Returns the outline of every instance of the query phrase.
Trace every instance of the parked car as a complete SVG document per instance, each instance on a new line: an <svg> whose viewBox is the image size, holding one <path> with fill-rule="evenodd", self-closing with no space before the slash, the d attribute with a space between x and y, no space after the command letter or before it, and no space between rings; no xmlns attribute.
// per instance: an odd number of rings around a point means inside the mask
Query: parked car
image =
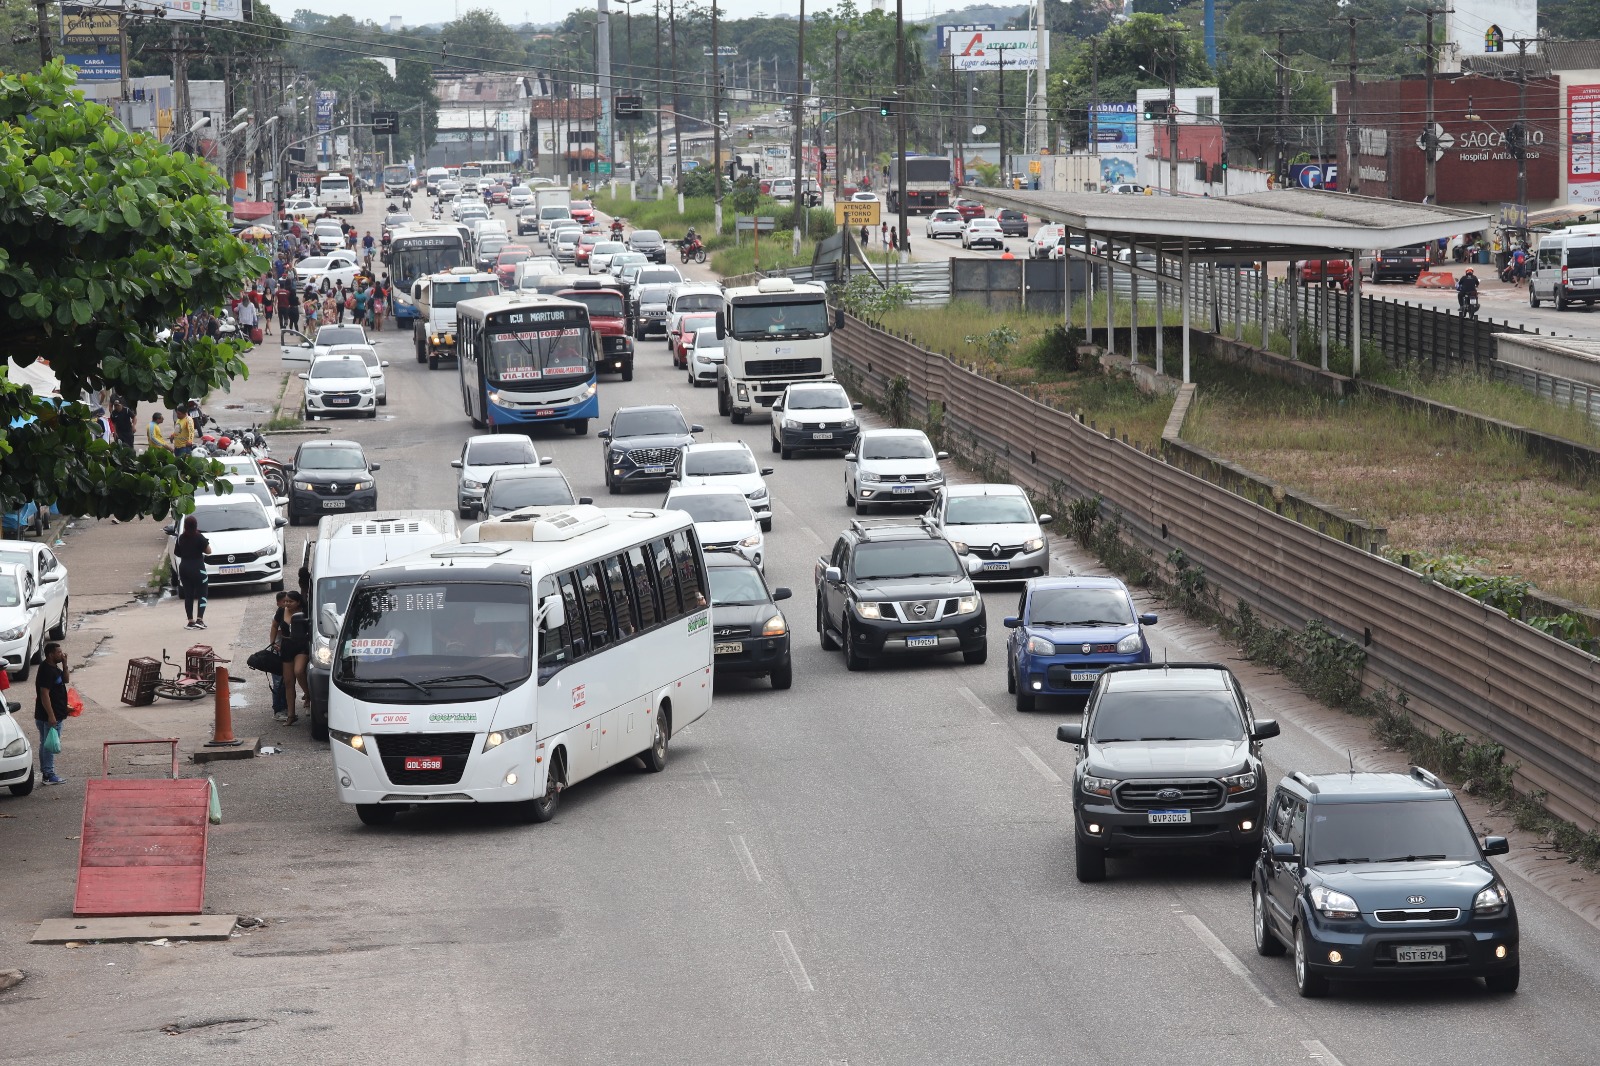
<svg viewBox="0 0 1600 1066"><path fill-rule="evenodd" d="M1352 286L1352 267L1349 260L1303 260L1291 264L1290 271L1291 278L1297 270L1300 282L1305 285L1325 284L1331 287L1338 287L1348 291Z"/></svg>
<svg viewBox="0 0 1600 1066"><path fill-rule="evenodd" d="M280 330L280 339L283 362L293 364L310 364L316 359L328 354L337 345L370 345L370 340L363 326L353 324L347 325L331 324L319 326L314 339L295 329Z"/></svg>
<svg viewBox="0 0 1600 1066"><path fill-rule="evenodd" d="M1428 268L1429 262L1428 248L1424 245L1377 250L1362 257L1363 271L1369 281L1373 283L1389 280L1415 282L1420 274Z"/></svg>
<svg viewBox="0 0 1600 1066"><path fill-rule="evenodd" d="M355 441L323 439L303 442L297 449L288 473L290 482L289 524L298 524L302 517L315 523L325 513L372 511L377 509L377 490L374 476L381 466L368 461L361 445Z"/></svg>
<svg viewBox="0 0 1600 1066"><path fill-rule="evenodd" d="M38 661L42 649L53 631L47 620L45 599L28 566L18 563L2 563L0 567L0 659L13 680L27 680L33 663Z"/></svg>
<svg viewBox="0 0 1600 1066"><path fill-rule="evenodd" d="M329 356L345 354L357 356L365 363L368 375L375 391L377 406L387 406L386 376L383 370L389 366L388 361L380 359L374 347L370 344L342 344L330 346Z"/></svg>
<svg viewBox="0 0 1600 1066"><path fill-rule="evenodd" d="M70 615L70 583L67 565L45 543L6 539L0 541L0 563L20 565L31 578L38 597L45 602L41 609L48 639L65 639Z"/></svg>
<svg viewBox="0 0 1600 1066"><path fill-rule="evenodd" d="M212 586L263 584L276 593L284 590L284 537L282 529L288 522L253 495L241 491L224 495L195 495L193 516L210 547L205 559L207 583ZM169 562L175 576L178 562L171 554L176 544L179 527L176 523L166 527Z"/></svg>
<svg viewBox="0 0 1600 1066"><path fill-rule="evenodd" d="M34 764L34 755L29 737L32 726L32 708L28 707L28 721L26 726L16 720L14 707L21 709L26 705L19 700L0 703L0 785L6 786L13 796L27 796L33 791L38 779Z"/></svg>
<svg viewBox="0 0 1600 1066"><path fill-rule="evenodd" d="M737 554L718 552L704 555L710 599L715 675L768 676L774 689L789 689L792 684L791 640L787 620L776 603L792 596L788 587L769 589L761 570Z"/></svg>
<svg viewBox="0 0 1600 1066"><path fill-rule="evenodd" d="M1117 578L1070 575L1028 580L1020 597L1017 614L1003 620L1007 630L1007 685L1019 712L1032 711L1041 696L1087 697L1103 671L1110 666L1150 662L1151 650L1142 628L1157 623L1157 614L1139 614L1125 585Z"/></svg>

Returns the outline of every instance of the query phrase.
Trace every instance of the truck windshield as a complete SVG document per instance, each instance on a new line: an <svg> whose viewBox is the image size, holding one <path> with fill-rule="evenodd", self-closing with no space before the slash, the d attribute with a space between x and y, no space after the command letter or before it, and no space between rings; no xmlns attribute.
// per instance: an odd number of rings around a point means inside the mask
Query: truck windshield
<svg viewBox="0 0 1600 1066"><path fill-rule="evenodd" d="M462 301L496 295L500 288L498 281L483 280L481 281L437 283L431 287L429 300L433 308L452 308Z"/></svg>
<svg viewBox="0 0 1600 1066"><path fill-rule="evenodd" d="M557 294L563 299L581 303L589 308L591 319L595 317L623 317L625 313L621 294L613 291L597 291L567 290Z"/></svg>
<svg viewBox="0 0 1600 1066"><path fill-rule="evenodd" d="M829 323L826 302L821 298L799 301L792 298L754 297L731 304L731 333L737 339L756 339L768 337L818 337L828 335Z"/></svg>
<svg viewBox="0 0 1600 1066"><path fill-rule="evenodd" d="M1103 694L1095 708L1089 738L1092 743L1204 740L1241 740L1245 736L1243 719L1230 693L1224 690L1140 690L1112 690Z"/></svg>
<svg viewBox="0 0 1600 1066"><path fill-rule="evenodd" d="M506 689L530 676L531 590L525 585L491 583L453 582L357 589L344 622L333 673L337 684L361 698L416 703L421 696L436 703L461 699L463 688Z"/></svg>

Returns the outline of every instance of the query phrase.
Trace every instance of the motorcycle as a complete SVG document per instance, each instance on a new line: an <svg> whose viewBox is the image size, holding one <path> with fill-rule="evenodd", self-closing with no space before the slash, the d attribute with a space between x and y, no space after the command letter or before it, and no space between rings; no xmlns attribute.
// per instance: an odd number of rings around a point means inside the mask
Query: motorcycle
<svg viewBox="0 0 1600 1066"><path fill-rule="evenodd" d="M1475 319L1479 309L1479 298L1476 291L1460 293L1458 299L1459 312L1462 317Z"/></svg>
<svg viewBox="0 0 1600 1066"><path fill-rule="evenodd" d="M704 263L707 257L703 244L698 239L688 242L680 242L680 256L683 263L693 262Z"/></svg>

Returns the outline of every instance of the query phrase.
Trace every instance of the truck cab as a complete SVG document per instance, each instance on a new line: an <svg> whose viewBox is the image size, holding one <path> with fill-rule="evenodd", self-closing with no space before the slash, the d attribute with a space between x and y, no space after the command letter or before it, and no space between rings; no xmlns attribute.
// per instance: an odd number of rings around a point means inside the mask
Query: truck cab
<svg viewBox="0 0 1600 1066"><path fill-rule="evenodd" d="M595 277L576 277L567 279L571 283L555 290L553 294L563 299L583 303L589 310L590 326L598 341L597 373L619 373L623 381L632 381L635 349L627 295L622 286L609 278Z"/></svg>
<svg viewBox="0 0 1600 1066"><path fill-rule="evenodd" d="M448 271L424 276L413 283L412 292L417 314L413 329L417 361L428 365L430 370L439 368L441 362L456 359L456 305L461 301L499 294L500 286L498 277L494 272L479 271L471 267L459 267Z"/></svg>
<svg viewBox="0 0 1600 1066"><path fill-rule="evenodd" d="M725 334L725 356L717 383L719 412L740 425L751 412L770 407L789 385L799 382L833 379L831 332L843 323L842 313L835 322L828 309L826 290L820 285L797 284L790 278L767 278L752 286L735 287L724 291L727 307L718 324L719 333Z"/></svg>
<svg viewBox="0 0 1600 1066"><path fill-rule="evenodd" d="M319 182L318 203L329 212L354 213L359 212L359 198L353 177L349 172L331 172L321 176Z"/></svg>

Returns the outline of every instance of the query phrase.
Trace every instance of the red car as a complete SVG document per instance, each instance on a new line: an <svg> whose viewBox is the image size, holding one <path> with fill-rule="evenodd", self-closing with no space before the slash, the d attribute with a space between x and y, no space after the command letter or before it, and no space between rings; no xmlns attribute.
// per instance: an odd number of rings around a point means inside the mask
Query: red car
<svg viewBox="0 0 1600 1066"><path fill-rule="evenodd" d="M533 250L530 246L518 244L506 244L500 251L492 269L497 275L502 286L508 288L512 287L516 265L522 261L532 256Z"/></svg>
<svg viewBox="0 0 1600 1066"><path fill-rule="evenodd" d="M716 325L716 315L712 313L701 313L697 312L680 314L673 330L668 338L672 353L674 368L687 369L688 361L688 353L693 341L695 331L700 328Z"/></svg>
<svg viewBox="0 0 1600 1066"><path fill-rule="evenodd" d="M960 213L963 222L976 218L986 217L986 211L983 205L977 201L965 198L956 198L950 205Z"/></svg>
<svg viewBox="0 0 1600 1066"><path fill-rule="evenodd" d="M589 258L595 244L599 242L601 236L596 233L586 233L581 236L574 253L574 266L587 266Z"/></svg>
<svg viewBox="0 0 1600 1066"><path fill-rule="evenodd" d="M591 202L578 200L570 202L569 209L571 217L587 227L595 222L596 216L595 210Z"/></svg>
<svg viewBox="0 0 1600 1066"><path fill-rule="evenodd" d="M493 204L509 204L509 190L504 185L496 185L490 189L490 202Z"/></svg>
<svg viewBox="0 0 1600 1066"><path fill-rule="evenodd" d="M1348 291L1352 286L1352 268L1349 260L1308 260L1297 262L1291 270L1298 269L1300 273L1299 278L1303 285L1325 284L1339 287Z"/></svg>

